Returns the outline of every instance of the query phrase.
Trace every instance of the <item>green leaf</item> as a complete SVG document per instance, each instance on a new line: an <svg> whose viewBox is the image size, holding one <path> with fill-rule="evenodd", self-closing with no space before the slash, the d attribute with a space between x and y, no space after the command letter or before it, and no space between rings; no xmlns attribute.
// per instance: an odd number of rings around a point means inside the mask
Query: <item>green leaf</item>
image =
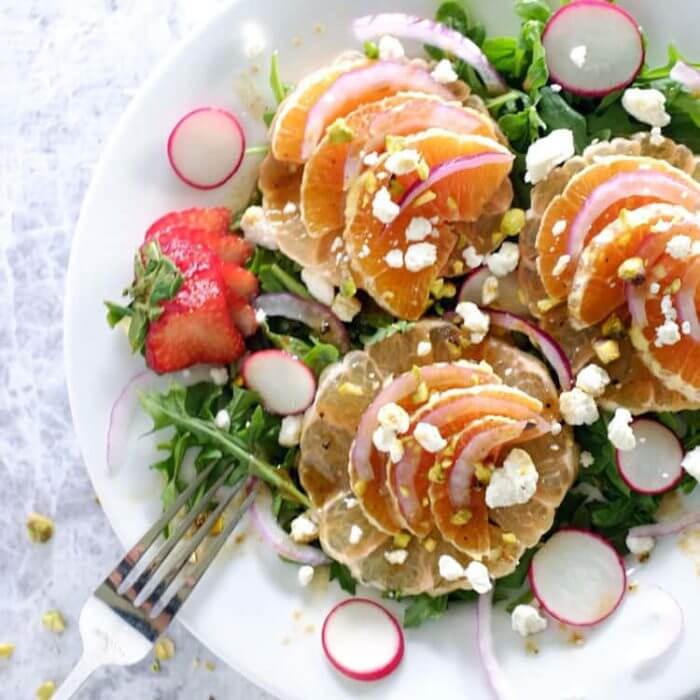
<svg viewBox="0 0 700 700"><path fill-rule="evenodd" d="M436 21L437 21L465 35L466 36L469 30L470 25L468 16L466 10L461 2L450 0L441 4L436 13Z"/></svg>
<svg viewBox="0 0 700 700"><path fill-rule="evenodd" d="M305 354L300 358L318 377L325 368L339 359L340 353L338 349L333 345L316 341L313 347Z"/></svg>
<svg viewBox="0 0 700 700"><path fill-rule="evenodd" d="M111 328L113 328L124 318L133 316L134 312L132 308L106 301L104 301L107 311L107 321Z"/></svg>
<svg viewBox="0 0 700 700"><path fill-rule="evenodd" d="M276 101L278 105L282 102L290 90L290 86L284 84L280 75L278 51L273 51L271 58L271 62L269 83Z"/></svg>
<svg viewBox="0 0 700 700"><path fill-rule="evenodd" d="M541 35L543 30L543 26L541 22L530 20L523 25L522 32L522 40L529 48L531 55L530 65L528 67L523 85L524 89L532 95L536 95L541 88L547 84L549 77L549 73L546 61L545 50L541 40Z"/></svg>
<svg viewBox="0 0 700 700"><path fill-rule="evenodd" d="M549 131L562 128L570 129L573 133L577 153L581 153L588 143L586 118L569 104L562 96L545 86L541 91L538 106L538 113Z"/></svg>
<svg viewBox="0 0 700 700"><path fill-rule="evenodd" d="M263 115L263 120L265 124L269 129L274 119L277 110L272 108L265 108Z"/></svg>
<svg viewBox="0 0 700 700"><path fill-rule="evenodd" d="M548 20L551 14L551 9L546 0L516 0L515 10L519 17L524 20L535 20L544 23Z"/></svg>
<svg viewBox="0 0 700 700"><path fill-rule="evenodd" d="M497 580L496 584L498 589L519 589L525 582L531 561L536 551L535 547L524 552L515 570L509 575Z"/></svg>
<svg viewBox="0 0 700 700"><path fill-rule="evenodd" d="M335 560L331 562L329 580L337 580L342 590L354 596L356 592L356 582L351 573L348 567Z"/></svg>
<svg viewBox="0 0 700 700"><path fill-rule="evenodd" d="M448 595L433 597L426 594L422 594L417 596L412 597L404 613L403 626L406 628L413 628L418 627L428 620L438 619L444 615L448 605Z"/></svg>

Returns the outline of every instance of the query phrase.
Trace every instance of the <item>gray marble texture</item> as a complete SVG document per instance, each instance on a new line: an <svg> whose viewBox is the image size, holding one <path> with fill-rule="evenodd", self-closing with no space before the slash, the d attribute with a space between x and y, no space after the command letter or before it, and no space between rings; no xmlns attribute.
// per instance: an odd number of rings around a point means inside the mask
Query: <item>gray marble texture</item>
<svg viewBox="0 0 700 700"><path fill-rule="evenodd" d="M0 0L0 643L14 643L17 648L11 660L0 659L0 700L34 699L36 688L45 680L61 681L79 656L78 615L83 601L120 555L120 547L96 501L81 460L72 426L63 370L62 325L64 279L72 236L83 196L106 139L131 98L158 62L181 38L223 4L223 0ZM259 700L268 697L217 660L176 623L170 635L177 645L176 657L155 674L148 661L132 668L100 671L80 697L101 700L132 698L136 700ZM26 514L34 509L55 519L56 533L50 545L31 545L25 531ZM66 617L67 629L61 637L44 630L40 621L43 611L57 607ZM208 670L206 662L214 662L215 670Z"/></svg>

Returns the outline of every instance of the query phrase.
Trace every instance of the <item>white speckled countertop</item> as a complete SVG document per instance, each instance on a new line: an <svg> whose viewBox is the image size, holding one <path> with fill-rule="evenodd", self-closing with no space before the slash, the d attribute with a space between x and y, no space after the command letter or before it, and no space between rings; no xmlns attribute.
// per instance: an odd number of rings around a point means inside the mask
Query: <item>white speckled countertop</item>
<svg viewBox="0 0 700 700"><path fill-rule="evenodd" d="M77 618L83 601L120 555L120 547L95 499L81 460L72 425L64 379L62 348L62 305L65 274L72 234L86 187L106 139L132 96L162 57L196 25L205 20L225 0L0 0L0 643L14 643L17 649L10 660L0 659L0 700L34 699L36 688L45 680L61 681L80 654ZM100 671L80 697L102 700L130 697L136 700L256 700L270 698L216 660L176 623L170 634L177 647L176 656L157 674L149 669L150 660L132 668ZM49 545L30 545L24 525L29 510L49 514L56 522L56 535ZM42 629L41 613L57 607L67 619L67 629L61 637ZM215 671L207 670L207 662L215 662Z"/></svg>

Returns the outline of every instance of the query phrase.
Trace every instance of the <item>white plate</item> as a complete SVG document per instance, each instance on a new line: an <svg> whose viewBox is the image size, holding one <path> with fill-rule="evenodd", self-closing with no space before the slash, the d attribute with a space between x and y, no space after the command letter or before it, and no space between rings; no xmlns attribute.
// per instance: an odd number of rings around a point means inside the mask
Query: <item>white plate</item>
<svg viewBox="0 0 700 700"><path fill-rule="evenodd" d="M132 544L159 514L159 478L146 468L154 456L154 437L137 440L126 468L110 475L105 462L105 437L111 404L128 378L142 367L141 358L130 358L124 336L109 330L104 320L103 299L115 299L131 274L132 255L149 223L163 213L188 206L230 203L246 188L244 174L220 189L206 194L186 187L175 178L166 160L165 143L170 128L182 114L199 105L225 105L241 115L251 144L263 141L265 132L259 117L262 103L272 103L267 83L269 52L279 49L283 77L291 82L343 49L357 47L350 34L350 19L376 10L402 10L432 16L435 6L430 0L356 0L351 3L327 0L243 0L231 4L165 62L132 103L107 147L86 198L72 250L68 278L65 329L67 373L74 421L87 467L106 514L124 546ZM318 631L325 614L344 595L334 583L301 590L296 580L296 567L281 562L252 536L241 544L230 543L181 616L183 621L215 654L253 681L281 697L297 700L350 697L454 700L489 696L476 652L474 614L470 606L455 607L442 620L408 632L406 657L396 673L378 684L361 684L341 678L323 658ZM633 696L638 700L676 700L700 688L700 667L696 661L700 642L698 580L694 564L670 542L661 545L639 575L641 582L660 582L682 602L689 625L683 641L659 672L640 680L633 679L627 651L633 641L653 636L653 626L635 627L631 594L621 612L599 630L585 634L586 643L578 648L566 643L567 634L554 628L542 642L539 656L526 656L522 641L508 630L508 617L497 616L497 649L520 699L558 700L577 690L587 698L608 699ZM626 4L648 30L657 60L669 38L691 51L700 32L700 10L687 0L629 0ZM509 0L472 3L493 32L512 32L516 26ZM246 44L264 42L264 53L253 59L246 56ZM148 425L139 417L133 434L144 433ZM245 163L250 182L256 161ZM251 99L257 89L264 99ZM390 605L399 615L402 606Z"/></svg>

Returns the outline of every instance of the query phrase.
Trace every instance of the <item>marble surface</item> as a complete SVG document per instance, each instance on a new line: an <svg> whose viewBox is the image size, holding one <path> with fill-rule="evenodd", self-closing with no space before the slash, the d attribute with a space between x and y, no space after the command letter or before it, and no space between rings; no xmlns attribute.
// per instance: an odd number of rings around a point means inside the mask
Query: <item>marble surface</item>
<svg viewBox="0 0 700 700"><path fill-rule="evenodd" d="M0 659L0 700L34 699L36 688L45 680L61 681L79 656L78 616L83 601L120 555L120 548L96 500L81 461L72 426L63 370L62 341L62 298L71 239L86 186L106 140L130 99L157 63L180 39L224 3L219 0L0 0L0 643L15 643L16 651L10 660ZM103 700L129 697L138 700L262 700L271 698L219 662L176 623L170 634L176 645L176 656L157 674L150 669L150 660L129 669L100 671L80 697ZM26 514L34 509L55 519L56 535L49 545L31 545L25 531ZM61 637L44 630L40 621L43 611L56 608L66 617L67 629Z"/></svg>

